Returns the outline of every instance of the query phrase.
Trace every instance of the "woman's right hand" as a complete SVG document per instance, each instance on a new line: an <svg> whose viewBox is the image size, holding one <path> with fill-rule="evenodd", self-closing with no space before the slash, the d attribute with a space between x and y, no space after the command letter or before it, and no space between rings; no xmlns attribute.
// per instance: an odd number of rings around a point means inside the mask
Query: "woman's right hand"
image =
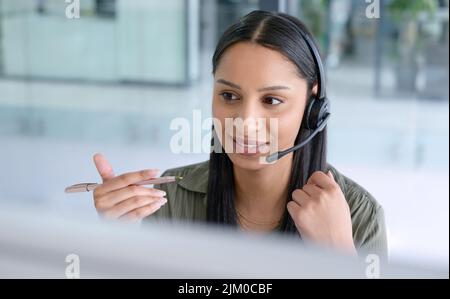
<svg viewBox="0 0 450 299"><path fill-rule="evenodd" d="M158 170L154 169L150 169L127 173L117 176L115 176L111 166L105 157L101 154L96 154L93 159L97 169L104 183L96 188L93 193L95 207L99 215L109 219L123 219L135 222L139 222L144 218L156 212L163 205L167 202L164 191L156 189L133 185L143 180L147 180L156 177Z"/></svg>

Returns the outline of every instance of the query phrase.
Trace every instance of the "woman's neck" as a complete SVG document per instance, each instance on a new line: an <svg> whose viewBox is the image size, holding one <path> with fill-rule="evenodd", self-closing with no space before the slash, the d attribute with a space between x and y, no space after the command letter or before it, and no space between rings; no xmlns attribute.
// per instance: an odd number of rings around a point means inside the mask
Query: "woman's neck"
<svg viewBox="0 0 450 299"><path fill-rule="evenodd" d="M237 166L233 166L235 186L235 204L238 214L238 218L241 216L246 222L267 223L266 229L261 227L261 230L265 230L272 225L272 228L277 226L277 222L280 221L285 211L288 188L291 173L292 161L292 155L288 155L274 164L269 165L259 170L249 170L240 168Z"/></svg>

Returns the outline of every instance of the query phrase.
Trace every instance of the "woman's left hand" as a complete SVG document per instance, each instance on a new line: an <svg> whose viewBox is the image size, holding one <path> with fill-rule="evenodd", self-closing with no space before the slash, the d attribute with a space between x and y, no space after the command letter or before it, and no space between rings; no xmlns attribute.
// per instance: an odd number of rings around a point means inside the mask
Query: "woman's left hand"
<svg viewBox="0 0 450 299"><path fill-rule="evenodd" d="M307 182L302 189L295 190L292 194L293 200L287 204L287 209L295 223L297 229L304 238L311 241L356 255L356 251L353 240L352 233L352 225L349 207L342 191L339 186L335 181L331 172L325 173L318 171L311 175Z"/></svg>

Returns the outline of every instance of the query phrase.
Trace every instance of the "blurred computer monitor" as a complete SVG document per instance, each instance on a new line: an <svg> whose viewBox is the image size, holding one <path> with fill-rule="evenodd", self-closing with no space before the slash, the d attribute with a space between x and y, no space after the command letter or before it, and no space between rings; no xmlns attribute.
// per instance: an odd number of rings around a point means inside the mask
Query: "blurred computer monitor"
<svg viewBox="0 0 450 299"><path fill-rule="evenodd" d="M116 223L107 223L90 219L57 215L35 209L1 207L0 212L0 278L67 278L73 271L73 263L77 262L78 277L84 278L262 278L371 278L375 276L383 278L448 278L448 268L434 269L404 265L389 265L381 263L377 269L376 260L363 257L359 260L342 256L316 248L306 247L297 241L280 237L240 234L226 230L215 229L197 225L156 223L140 227Z"/></svg>

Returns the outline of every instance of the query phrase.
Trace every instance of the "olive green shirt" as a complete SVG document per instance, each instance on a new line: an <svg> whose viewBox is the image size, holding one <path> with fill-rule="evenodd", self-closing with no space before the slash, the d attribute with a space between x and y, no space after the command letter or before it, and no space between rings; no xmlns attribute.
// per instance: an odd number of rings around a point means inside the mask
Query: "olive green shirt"
<svg viewBox="0 0 450 299"><path fill-rule="evenodd" d="M208 176L209 168L209 161L167 170L163 174L163 176L182 176L183 179L174 183L165 184L155 187L166 192L168 202L162 208L152 215L145 219L150 222L154 219L171 219L179 221L198 222L202 222L206 221ZM354 243L360 255L373 253L377 254L383 259L387 259L387 243L383 209L369 193L356 183L343 175L330 165L328 169L332 171L335 180L340 187L347 201L350 208Z"/></svg>

